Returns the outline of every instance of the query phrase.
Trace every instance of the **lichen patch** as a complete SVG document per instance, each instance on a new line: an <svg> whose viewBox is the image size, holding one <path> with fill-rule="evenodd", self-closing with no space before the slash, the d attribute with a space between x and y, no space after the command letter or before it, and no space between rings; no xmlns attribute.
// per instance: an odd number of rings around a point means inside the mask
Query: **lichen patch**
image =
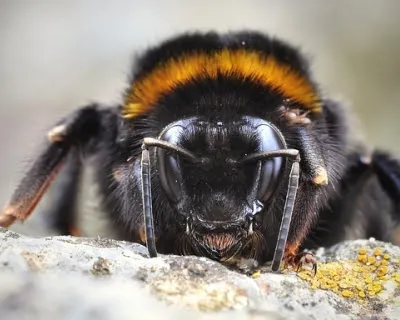
<svg viewBox="0 0 400 320"><path fill-rule="evenodd" d="M398 259L393 258L381 248L362 248L357 251L353 260L339 261L334 261L322 263L318 263L318 271L315 277L311 270L305 269L298 272L296 276L310 283L312 289L321 289L331 291L345 298L356 299L363 305L381 293L383 293L388 282L395 282L400 289L400 265Z"/></svg>

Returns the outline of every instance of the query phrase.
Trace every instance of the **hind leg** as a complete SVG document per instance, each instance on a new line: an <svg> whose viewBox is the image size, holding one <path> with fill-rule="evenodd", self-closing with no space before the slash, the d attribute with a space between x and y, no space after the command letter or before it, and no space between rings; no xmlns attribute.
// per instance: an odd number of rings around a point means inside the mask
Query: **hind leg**
<svg viewBox="0 0 400 320"><path fill-rule="evenodd" d="M400 162L397 160L382 152L375 152L372 157L372 166L376 174L382 187L385 191L390 197L396 207L397 211L399 211L400 199ZM400 219L400 216L396 218Z"/></svg>

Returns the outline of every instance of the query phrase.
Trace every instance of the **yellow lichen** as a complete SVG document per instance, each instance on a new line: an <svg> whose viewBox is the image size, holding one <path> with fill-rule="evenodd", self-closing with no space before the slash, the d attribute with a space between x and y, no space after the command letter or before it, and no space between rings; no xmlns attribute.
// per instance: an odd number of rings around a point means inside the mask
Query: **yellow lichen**
<svg viewBox="0 0 400 320"><path fill-rule="evenodd" d="M298 277L309 282L312 289L320 289L332 291L344 297L357 299L360 303L364 304L368 298L372 298L384 290L385 283L389 280L395 281L400 284L400 267L395 258L390 260L390 255L384 252L382 248L369 249L365 248L361 248L355 255L355 260L335 261L323 263L318 263L318 271L316 275L310 270L306 269L301 270L297 273Z"/></svg>
<svg viewBox="0 0 400 320"><path fill-rule="evenodd" d="M299 277L304 280L308 280L308 275L307 275L303 273L299 273L298 276Z"/></svg>
<svg viewBox="0 0 400 320"><path fill-rule="evenodd" d="M388 254L384 254L383 258L386 260L389 260L390 259L390 255Z"/></svg>
<svg viewBox="0 0 400 320"><path fill-rule="evenodd" d="M351 297L353 296L353 292L349 290L343 290L342 292L342 296L345 297Z"/></svg>
<svg viewBox="0 0 400 320"><path fill-rule="evenodd" d="M400 283L400 274L399 273L395 273L392 275L392 279L396 281L398 283Z"/></svg>
<svg viewBox="0 0 400 320"><path fill-rule="evenodd" d="M364 279L365 283L368 284L372 283L372 278L370 277L368 277Z"/></svg>
<svg viewBox="0 0 400 320"><path fill-rule="evenodd" d="M377 261L376 260L374 256L368 256L367 261L368 262L366 263L373 264Z"/></svg>
<svg viewBox="0 0 400 320"><path fill-rule="evenodd" d="M361 248L358 253L360 255L366 255L367 253L367 249L365 248Z"/></svg>
<svg viewBox="0 0 400 320"><path fill-rule="evenodd" d="M373 290L378 293L378 292L382 291L383 288L381 284L379 283L377 283L373 285Z"/></svg>
<svg viewBox="0 0 400 320"><path fill-rule="evenodd" d="M382 277L386 275L388 272L388 267L384 265L382 266L381 266L377 269L376 273L378 277Z"/></svg>
<svg viewBox="0 0 400 320"><path fill-rule="evenodd" d="M367 257L366 255L358 255L358 261L364 263L366 263L368 258Z"/></svg>

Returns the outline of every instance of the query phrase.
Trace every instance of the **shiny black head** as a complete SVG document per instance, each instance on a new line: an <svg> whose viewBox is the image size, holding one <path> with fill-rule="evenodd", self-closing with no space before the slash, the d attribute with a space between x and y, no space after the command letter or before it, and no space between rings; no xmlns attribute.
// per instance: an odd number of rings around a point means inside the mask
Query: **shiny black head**
<svg viewBox="0 0 400 320"><path fill-rule="evenodd" d="M206 255L215 259L225 259L234 255L250 241L254 233L255 216L269 203L282 179L282 175L285 169L285 160L280 157L256 161L244 162L250 155L275 150L285 149L286 145L283 137L275 126L264 120L252 117L245 117L228 123L220 121L211 122L197 117L175 121L165 128L158 138L190 152L194 157L188 157L180 153L158 147L156 153L158 172L162 187L177 215L177 220L184 221L185 234L193 250L198 254Z"/></svg>

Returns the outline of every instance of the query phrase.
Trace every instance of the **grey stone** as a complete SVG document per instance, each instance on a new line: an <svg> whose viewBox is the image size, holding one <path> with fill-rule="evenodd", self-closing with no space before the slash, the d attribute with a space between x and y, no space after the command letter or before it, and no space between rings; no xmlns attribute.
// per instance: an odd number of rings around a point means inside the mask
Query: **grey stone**
<svg viewBox="0 0 400 320"><path fill-rule="evenodd" d="M400 319L400 299L398 281L388 280L384 290L362 305L357 299L345 299L341 295L328 290L311 289L310 283L301 279L293 272L278 274L269 272L267 268L262 268L261 274L248 275L205 258L188 256L184 257L162 255L149 260L145 247L127 242L98 238L77 238L66 236L57 236L45 238L29 238L5 229L0 229L0 318L9 320L42 319L138 319L142 316L148 319L170 319L191 317L191 319L394 319ZM400 258L400 247L375 241L360 240L344 243L329 249L321 249L315 254L322 263L327 261L355 259L360 248L364 247L372 249L379 246L390 255L393 261ZM392 274L399 271L399 263L390 265Z"/></svg>

